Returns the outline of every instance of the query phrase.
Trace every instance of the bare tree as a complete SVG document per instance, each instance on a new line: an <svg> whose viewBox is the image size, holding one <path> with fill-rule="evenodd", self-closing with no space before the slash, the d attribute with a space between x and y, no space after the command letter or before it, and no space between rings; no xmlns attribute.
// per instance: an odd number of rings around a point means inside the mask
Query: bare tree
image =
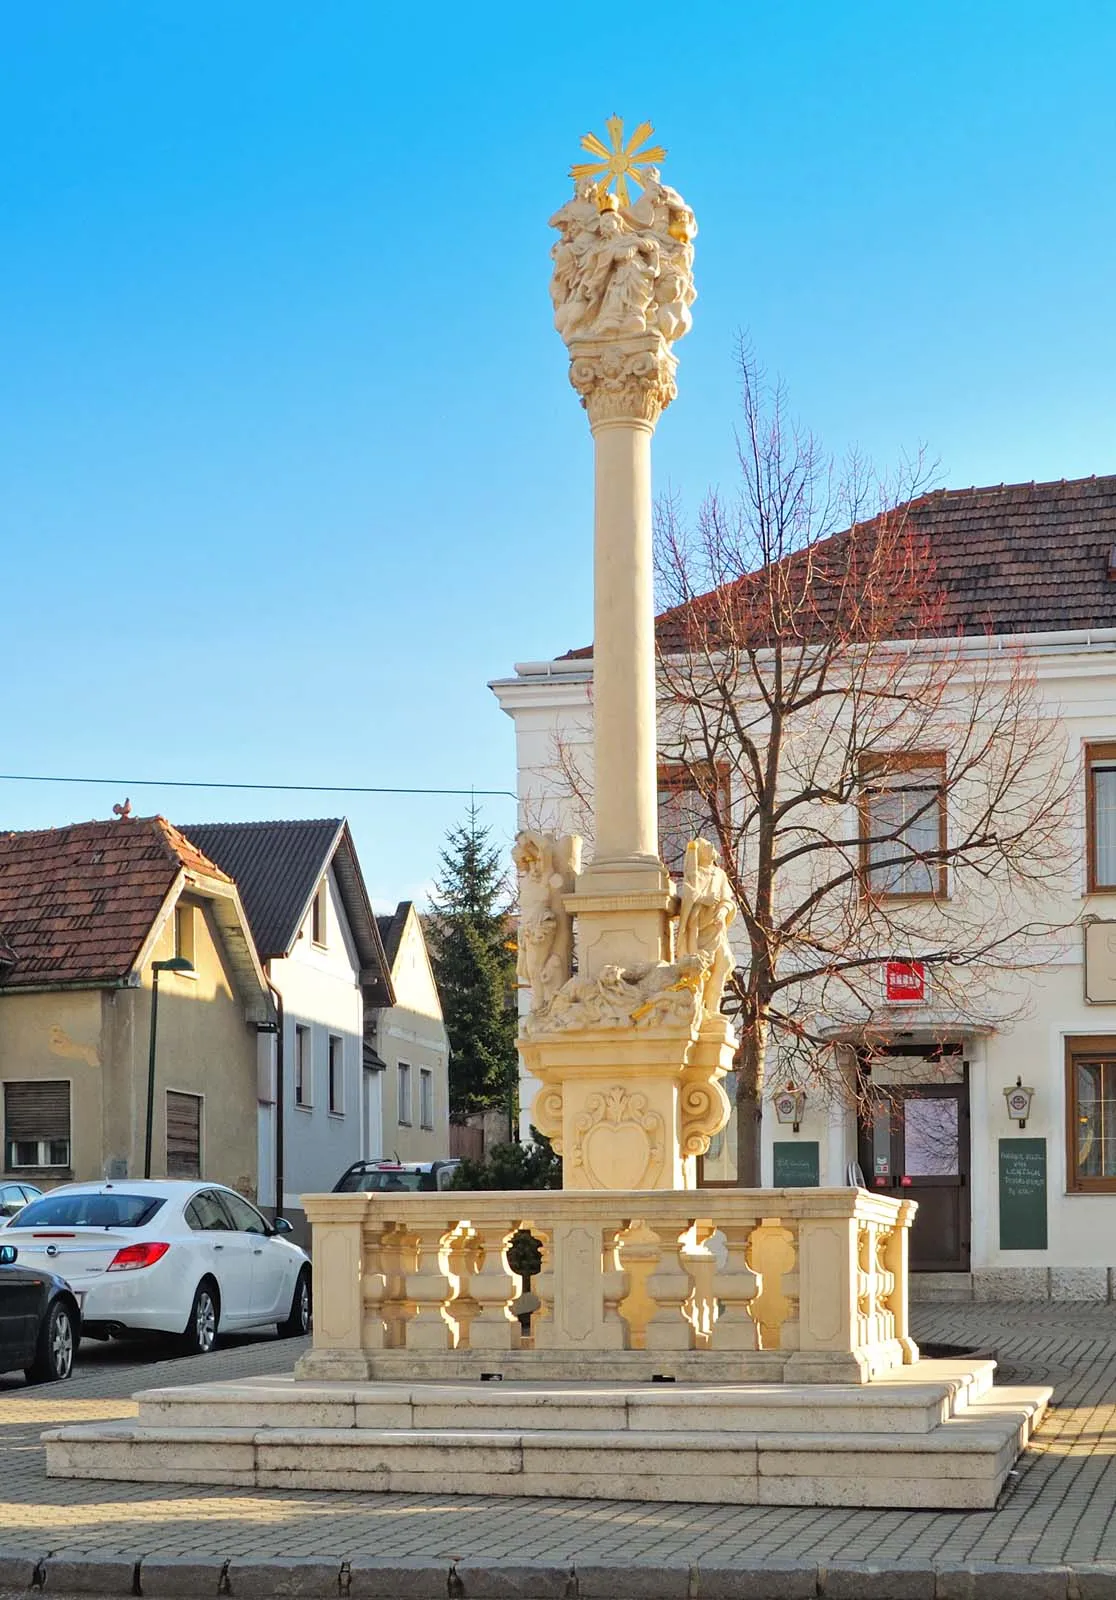
<svg viewBox="0 0 1116 1600"><path fill-rule="evenodd" d="M759 1122L766 1078L790 1057L799 1081L844 1088L850 1038L869 1053L882 1039L882 963L921 962L932 981L936 1013L983 1023L1005 1020L1010 1002L1001 975L1047 955L1057 927L1049 903L1072 864L1066 806L1074 782L1062 729L1043 709L1023 657L951 625L929 544L911 515L927 485L921 460L887 491L854 455L839 468L789 419L782 389L768 387L747 349L741 351L743 426L737 442L742 485L731 504L712 494L690 528L669 500L658 509L657 569L666 612L659 620L660 749L678 787L692 795L719 848L736 900L744 949L728 997L739 1018L737 1182L759 1184Z"/></svg>

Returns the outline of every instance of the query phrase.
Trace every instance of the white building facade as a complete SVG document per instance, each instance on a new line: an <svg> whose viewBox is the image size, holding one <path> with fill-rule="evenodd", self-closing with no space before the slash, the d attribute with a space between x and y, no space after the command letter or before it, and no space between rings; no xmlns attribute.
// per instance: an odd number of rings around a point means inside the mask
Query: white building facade
<svg viewBox="0 0 1116 1600"><path fill-rule="evenodd" d="M882 1095L791 1093L778 1065L770 1072L763 1121L763 1185L842 1185L861 1176L868 1187L919 1200L911 1253L920 1294L937 1298L1116 1299L1116 478L932 496L925 521L941 579L965 600L960 626L975 656L1023 660L1041 711L1076 778L1065 824L1067 853L1077 862L1033 910L1048 930L1032 940L1026 965L999 973L992 1005L942 1009L932 971L880 962L875 1026L888 1040L867 1069ZM566 832L586 829L584 794L592 785L592 661L583 657L523 664L491 687L514 725L521 825ZM732 1129L716 1139L701 1169L706 1184L734 1182ZM663 771L660 804L667 866L677 865L677 796ZM850 1086L857 1083L856 1040L849 1034ZM525 1080L521 1103L529 1109L535 1086Z"/></svg>
<svg viewBox="0 0 1116 1600"><path fill-rule="evenodd" d="M394 999L387 963L347 823L342 818L318 821L198 825L188 835L196 840L204 837L238 884L266 973L281 1003L282 1047L276 1034L260 1036L259 1052L258 1131L261 1205L282 1208L300 1230L301 1195L329 1191L352 1162L381 1155L384 1139L384 1073L365 1048L366 1015ZM278 1161L280 1120L282 1124L282 1171Z"/></svg>
<svg viewBox="0 0 1116 1600"><path fill-rule="evenodd" d="M393 916L377 918L396 1003L371 1013L371 1029L365 1029L383 1065L383 1129L381 1150L384 1156L406 1162L445 1159L449 1154L449 1046L439 995L420 917L411 902L401 902Z"/></svg>

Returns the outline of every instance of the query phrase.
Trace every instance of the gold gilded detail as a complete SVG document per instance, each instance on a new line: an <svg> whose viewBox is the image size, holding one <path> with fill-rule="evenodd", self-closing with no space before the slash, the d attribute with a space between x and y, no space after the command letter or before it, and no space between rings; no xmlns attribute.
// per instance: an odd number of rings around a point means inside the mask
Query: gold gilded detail
<svg viewBox="0 0 1116 1600"><path fill-rule="evenodd" d="M667 152L662 146L646 144L655 131L649 122L641 122L625 144L622 118L614 115L605 121L610 144L606 144L594 134L588 132L580 141L583 149L599 159L571 165L570 176L575 179L591 179L595 181L597 203L601 210L615 209L617 199L620 205L627 207L630 201L627 179L631 178L643 189L644 183L642 169L663 159ZM616 200L608 194L614 184Z"/></svg>

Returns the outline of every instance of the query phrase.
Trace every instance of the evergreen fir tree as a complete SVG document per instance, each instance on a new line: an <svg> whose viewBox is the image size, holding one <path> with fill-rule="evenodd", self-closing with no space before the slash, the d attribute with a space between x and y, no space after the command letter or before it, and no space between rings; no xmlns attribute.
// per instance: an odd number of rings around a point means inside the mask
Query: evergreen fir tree
<svg viewBox="0 0 1116 1600"><path fill-rule="evenodd" d="M515 994L515 950L508 923L509 903L505 875L488 829L480 824L476 807L470 807L464 824L451 830L441 856L441 868L429 921L433 961L450 1046L449 1091L451 1117L498 1104L513 1107L517 1074Z"/></svg>

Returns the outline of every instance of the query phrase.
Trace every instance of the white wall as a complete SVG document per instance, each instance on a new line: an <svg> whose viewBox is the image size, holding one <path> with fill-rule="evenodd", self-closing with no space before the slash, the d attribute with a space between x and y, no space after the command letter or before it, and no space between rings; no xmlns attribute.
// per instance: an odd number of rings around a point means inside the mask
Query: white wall
<svg viewBox="0 0 1116 1600"><path fill-rule="evenodd" d="M1111 1035L1116 1049L1116 1007L1085 1003L1081 934L1077 931L1036 946L1037 970L996 975L990 1000L1000 1020L986 1040L974 1034L964 1045L970 1068L972 1147L972 1260L974 1273L1030 1273L1027 1283L1032 1291L1084 1282L1056 1274L1091 1268L1091 1292L1100 1293L1101 1269L1116 1268L1116 1195L1082 1195L1068 1192L1066 1161L1065 1041L1074 1034ZM521 824L582 832L583 808L571 794L558 749L592 780L591 689L586 662L551 662L518 668L516 677L492 685L502 707L514 719ZM1062 643L1047 637L1026 647L1046 716L1064 729L1068 751L1082 776L1069 830L1071 842L1080 847L1084 836L1085 792L1081 752L1085 742L1116 741L1116 642L1067 636ZM999 1244L998 1187L999 1139L1023 1136L1047 1141L1049 1246L1045 1251L1001 1251ZM855 1118L849 1107L809 1104L799 1137L819 1140L822 1183L843 1183L846 1166L856 1153ZM1050 890L1030 914L1062 924L1084 915L1116 919L1116 893L1086 895L1084 862L1071 879ZM1019 1077L1036 1092L1026 1131L1007 1118L1003 1090ZM764 1118L764 1182L771 1183L772 1139L792 1136L769 1115ZM528 1108L535 1085L523 1075L524 1105ZM775 1070L768 1089L773 1093L783 1081Z"/></svg>
<svg viewBox="0 0 1116 1600"><path fill-rule="evenodd" d="M287 1206L297 1206L299 1194L329 1191L346 1168L364 1155L362 1095L363 1002L359 979L360 965L332 870L327 874L327 904L324 946L313 943L312 916L308 913L289 957L270 962L269 977L284 999L285 1104L285 1194ZM296 1027L301 1024L310 1028L312 1071L311 1105L302 1108L295 1101ZM260 1192L268 1205L274 1196L274 1103L261 1105L260 1130L261 1175L266 1169L268 1187ZM343 1041L343 1097L339 1114L330 1113L328 1101L328 1038L332 1033ZM265 1039L261 1047L268 1052L269 1069L262 1072L263 1083L274 1082L274 1038ZM374 1104L374 1124L379 1128L380 1108Z"/></svg>
<svg viewBox="0 0 1116 1600"><path fill-rule="evenodd" d="M418 914L412 908L407 918L392 967L392 981L398 1004L377 1012L376 1042L378 1051L388 1066L383 1075L384 1155L406 1161L424 1161L445 1158L449 1155L448 1041L429 955ZM411 1126L399 1122L398 1080L401 1061L411 1068ZM420 1071L431 1071L434 1091L433 1128L421 1127Z"/></svg>

